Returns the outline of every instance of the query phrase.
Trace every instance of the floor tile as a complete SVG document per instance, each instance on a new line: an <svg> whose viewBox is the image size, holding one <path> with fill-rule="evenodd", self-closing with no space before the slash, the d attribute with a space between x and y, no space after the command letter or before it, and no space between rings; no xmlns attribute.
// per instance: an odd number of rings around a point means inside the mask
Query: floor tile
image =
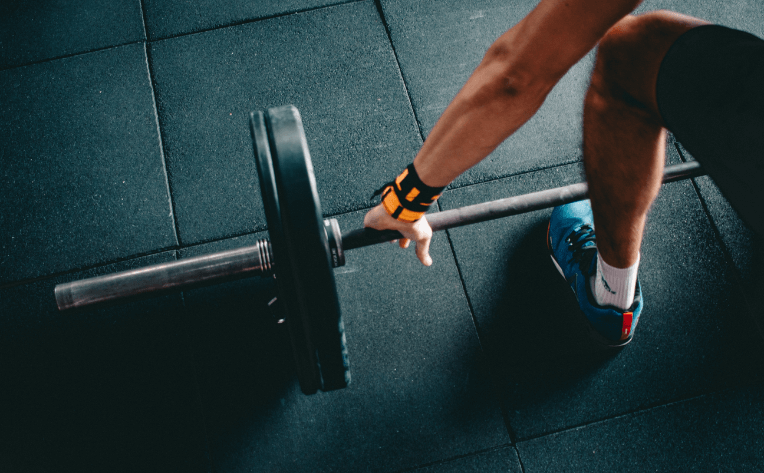
<svg viewBox="0 0 764 473"><path fill-rule="evenodd" d="M386 244L352 251L336 275L347 331L353 382L348 389L304 397L297 383L288 334L266 309L275 289L274 279L251 278L98 311L59 314L51 296L56 282L174 259L175 252L156 252L186 244L177 254L183 258L255 243L265 227L247 122L248 112L293 102L302 111L325 215L339 215L344 229L360 226L363 213L343 214L369 205L368 195L409 163L443 109L474 69L488 45L538 2L527 0L507 5L491 0L419 3L396 0L288 0L281 2L143 0L26 2L6 0L0 7L0 331L0 472L96 471L310 471L509 471L762 470L763 343L749 324L733 272L743 280L756 268L750 254L757 245L707 177L666 186L650 217L640 276L647 304L634 344L611 356L593 351L582 339L573 297L548 261L543 242L547 211L436 234L432 268L422 268L412 254ZM459 188L440 199L444 208L580 180L580 106L594 55L588 54L555 88L540 113L484 162L454 183ZM638 11L669 8L764 36L764 10L756 0L646 0ZM474 186L470 184L531 171L521 176ZM123 261L74 275L72 270ZM158 127L169 160L166 169ZM680 161L670 146L668 161Z"/></svg>
<svg viewBox="0 0 764 473"><path fill-rule="evenodd" d="M450 230L458 263L476 316L479 332L498 376L511 427L521 440L645 407L763 378L764 345L755 332L749 330L740 288L736 286L704 212L689 180L665 185L651 211L642 248L640 279L646 305L632 344L619 352L599 354L583 341L584 329L576 318L579 313L573 295L549 260L545 238L550 209ZM547 170L448 192L440 199L444 209L566 184L581 175L578 165Z"/></svg>
<svg viewBox="0 0 764 473"><path fill-rule="evenodd" d="M201 380L216 471L320 472L325 471L397 471L510 443L500 410L482 367L482 355L470 313L444 233L433 241L434 268L423 268L411 253L387 244L347 252L347 265L335 271L348 342L352 381L347 389L307 396L300 393L285 338L262 313L267 291L265 281L251 281L205 289L205 295L185 294L186 305L202 319L202 332L207 339L208 351L219 353L202 372L215 381ZM341 216L340 223L346 230L361 224L362 213ZM218 328L212 328L214 319L225 317L227 321ZM260 298L259 307L235 301L239 298L250 302ZM248 354L239 359L234 354L239 352ZM250 356L261 352L260 359Z"/></svg>
<svg viewBox="0 0 764 473"><path fill-rule="evenodd" d="M468 473L473 472L477 473L504 472L521 473L523 470L519 462L516 450L512 446L472 455L426 467L414 470L412 473Z"/></svg>
<svg viewBox="0 0 764 473"><path fill-rule="evenodd" d="M418 121L425 135L429 134L436 121L479 63L488 47L504 32L523 18L538 2L531 0L510 3L493 0L462 2L456 0L442 1L434 4L401 0L381 0L393 43ZM455 180L453 187L580 160L581 120L583 99L593 62L593 54L589 54L579 64L575 65L553 90L537 114L487 158Z"/></svg>
<svg viewBox="0 0 764 473"><path fill-rule="evenodd" d="M136 44L0 72L0 140L3 144L2 172L0 176L0 188L5 189L0 206L0 284L103 263L176 245L172 213L146 62L144 46Z"/></svg>
<svg viewBox="0 0 764 473"><path fill-rule="evenodd" d="M764 421L764 396L761 385L752 388L726 391L652 409L519 443L517 447L526 473L577 471L604 471L621 472L644 471L714 471L751 472L764 470L764 438L761 434L761 426Z"/></svg>
<svg viewBox="0 0 764 473"><path fill-rule="evenodd" d="M755 266L756 236L753 230L744 223L710 177L704 176L695 180L699 192L706 205L712 219L719 231L722 240L736 268L745 279L753 276L756 270Z"/></svg>
<svg viewBox="0 0 764 473"><path fill-rule="evenodd" d="M710 176L703 176L693 180L697 192L703 203L727 256L735 268L735 276L739 279L745 295L754 328L764 337L764 313L758 300L758 296L764 289L764 270L761 263L764 259L764 246L761 239L741 218L714 182ZM689 160L695 159L680 143L680 148L683 158Z"/></svg>
<svg viewBox="0 0 764 473"><path fill-rule="evenodd" d="M722 244L734 266L745 296L752 319L752 330L757 330L764 339L764 311L760 302L760 296L764 291L764 239L756 234L749 226L744 223L710 177L706 176L694 180L698 191L705 204L706 208L715 227L718 231Z"/></svg>
<svg viewBox="0 0 764 473"><path fill-rule="evenodd" d="M242 0L196 0L192 1L172 0L153 0L145 2L146 22L149 38L153 40L181 34L190 33L248 21L341 3L345 3L349 0L290 0L249 2Z"/></svg>
<svg viewBox="0 0 764 473"><path fill-rule="evenodd" d="M185 244L224 238L265 228L248 123L248 112L293 103L302 115L324 213L332 215L368 206L370 194L408 164L421 144L396 63L374 3L360 2L156 42L150 51L156 82L159 110L181 240Z"/></svg>
<svg viewBox="0 0 764 473"><path fill-rule="evenodd" d="M0 289L0 373L4 386L0 395L0 468L3 472L106 471L207 472L209 464L204 426L189 345L189 333L180 296L176 295L97 310L60 313L55 306L54 287L57 283L174 260L174 252L168 252L62 277Z"/></svg>
<svg viewBox="0 0 764 473"><path fill-rule="evenodd" d="M120 0L104 2L97 0L57 0L45 2L29 2L21 0L4 0L0 8L0 69L68 55L75 54L145 40L140 0Z"/></svg>

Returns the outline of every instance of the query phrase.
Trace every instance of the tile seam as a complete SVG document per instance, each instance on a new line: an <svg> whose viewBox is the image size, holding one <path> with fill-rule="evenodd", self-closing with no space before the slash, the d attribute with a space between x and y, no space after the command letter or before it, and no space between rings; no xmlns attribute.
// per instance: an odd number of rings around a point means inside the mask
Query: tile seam
<svg viewBox="0 0 764 473"><path fill-rule="evenodd" d="M158 42L197 34L201 34L209 32L242 25L300 14L355 3L361 3L369 0L347 0L310 8L296 10L259 17L250 19L233 21L233 22L207 28L164 36L158 36L155 38L147 38L148 42Z"/></svg>
<svg viewBox="0 0 764 473"><path fill-rule="evenodd" d="M168 193L170 212L170 216L173 222L173 229L176 245L181 248L182 244L177 216L176 206L172 184L170 180L170 174L167 161L164 150L164 146L163 129L159 115L156 90L156 85L153 70L151 57L149 43L144 43L144 54L151 92L153 109L155 117L155 121L160 155L166 188Z"/></svg>
<svg viewBox="0 0 764 473"><path fill-rule="evenodd" d="M403 72L395 45L393 39L391 31L384 12L384 8L381 3L381 0L374 0L374 3L383 26L396 64L399 76L403 85L406 97L415 122L420 139L423 144L424 140L424 132L422 124L413 105L412 99L407 80Z"/></svg>
<svg viewBox="0 0 764 473"><path fill-rule="evenodd" d="M181 252L181 251L209 244L230 240L268 231L266 229L262 229L203 241L182 246L176 245L146 252L131 255L89 265L76 267L39 276L4 282L0 282L0 289L4 289L24 285L77 273L105 267L111 265L135 260L155 255L172 251ZM350 213L356 212L352 210Z"/></svg>
<svg viewBox="0 0 764 473"><path fill-rule="evenodd" d="M0 72L10 71L22 68L56 61L66 59L82 56L93 53L101 52L122 47L138 44L145 43L145 39L142 39L103 47L87 50L39 60L6 67L0 67Z"/></svg>
<svg viewBox="0 0 764 473"><path fill-rule="evenodd" d="M577 160L572 160L532 169L521 171L516 173L503 176L492 177L485 180L474 182L453 186L449 185L446 190L446 192L470 187L502 180L521 176L532 173L545 171L577 164L583 164L583 159L575 159Z"/></svg>
<svg viewBox="0 0 764 473"><path fill-rule="evenodd" d="M420 469L442 464L469 457L486 453L497 451L508 448L512 448L512 445L508 444L499 445L456 456L432 461L427 463L405 468L401 470L396 470L395 473L409 473L414 472Z"/></svg>
<svg viewBox="0 0 764 473"><path fill-rule="evenodd" d="M446 230L446 236L457 271L465 298L467 302L470 315L481 352L485 356L489 356L489 352L485 348L480 328L470 296L468 293L466 283L463 274L449 230ZM495 383L496 374L489 364L486 368L488 371L490 385L493 397L498 404L504 425L512 445L516 443L517 437L509 422L509 417L506 409L499 395L498 388ZM438 201L438 209L442 211L440 204Z"/></svg>
<svg viewBox="0 0 764 473"><path fill-rule="evenodd" d="M721 231L712 215L708 204L702 194L696 178L692 178L690 181L706 217L710 225L724 258L728 268L732 276L734 285L739 288L742 295L748 318L756 327L761 338L764 339L764 326L755 318L755 302L748 296L743 282L743 278L734 262L732 255L722 237ZM682 161L687 162L689 161L681 150L680 146L675 141L674 145Z"/></svg>
<svg viewBox="0 0 764 473"><path fill-rule="evenodd" d="M179 232L172 189L170 185L168 171L164 151L163 141L159 118L153 70L149 57L148 28L146 20L145 0L140 0L140 6L145 40L144 49L147 70L152 96L152 101L160 153L166 186L168 194L176 246L180 245ZM205 470L209 473L214 473L213 455L207 422L205 407L202 396L197 365L194 355L190 325L187 325L185 331L188 354L192 367L196 401L200 411L201 421L205 445L205 458L207 462ZM184 293L180 291L179 295L183 309L187 311ZM175 261L180 260L180 249L176 247L173 251Z"/></svg>
<svg viewBox="0 0 764 473"><path fill-rule="evenodd" d="M517 456L518 461L520 465L521 471L523 473L525 473L526 469L521 457L519 450L517 447L517 444L513 444L513 448Z"/></svg>
<svg viewBox="0 0 764 473"><path fill-rule="evenodd" d="M718 389L713 389L684 398L680 397L671 399L665 402L659 402L632 409L618 414L569 426L520 439L514 445L519 447L521 444L542 438L607 422L631 416L638 416L645 415L654 410L677 405L704 398L709 396L718 395L738 389L759 386L764 387L764 383L760 382L742 383L735 386Z"/></svg>
<svg viewBox="0 0 764 473"><path fill-rule="evenodd" d="M147 42L148 40L148 31L146 22L146 18L145 1L143 0L139 0L139 4L140 6L142 23L143 27L144 38Z"/></svg>
<svg viewBox="0 0 764 473"><path fill-rule="evenodd" d="M6 289L65 276L78 273L106 267L107 266L135 260L147 257L180 250L180 248L173 246L136 254L100 263L78 267L66 270L51 273L39 276L10 281L4 283L0 283L0 289Z"/></svg>

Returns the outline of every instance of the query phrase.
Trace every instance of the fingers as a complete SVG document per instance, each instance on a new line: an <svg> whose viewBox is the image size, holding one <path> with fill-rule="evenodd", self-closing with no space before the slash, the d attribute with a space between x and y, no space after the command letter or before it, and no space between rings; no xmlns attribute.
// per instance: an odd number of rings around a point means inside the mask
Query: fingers
<svg viewBox="0 0 764 473"><path fill-rule="evenodd" d="M426 266L432 265L432 260L429 254L429 249L432 236L432 230L425 217L420 218L417 222L413 222L413 226L415 230L416 254L420 261Z"/></svg>
<svg viewBox="0 0 764 473"><path fill-rule="evenodd" d="M431 237L426 237L428 238L423 238L417 241L415 245L415 252L419 260L426 266L432 266L432 259L429 255L429 249ZM403 238L398 241L399 247L405 249L410 246L411 239Z"/></svg>
<svg viewBox="0 0 764 473"><path fill-rule="evenodd" d="M411 241L415 242L417 258L426 266L432 265L432 259L429 254L429 249L432 236L432 230L425 216L414 222L403 222L392 218L384 209L380 204L369 211L364 218L364 226L379 230L390 229L398 231L404 236L397 241L400 248L409 248Z"/></svg>
<svg viewBox="0 0 764 473"><path fill-rule="evenodd" d="M431 238L429 237L416 242L416 252L417 256L424 266L431 266L433 262L429 254L429 249Z"/></svg>

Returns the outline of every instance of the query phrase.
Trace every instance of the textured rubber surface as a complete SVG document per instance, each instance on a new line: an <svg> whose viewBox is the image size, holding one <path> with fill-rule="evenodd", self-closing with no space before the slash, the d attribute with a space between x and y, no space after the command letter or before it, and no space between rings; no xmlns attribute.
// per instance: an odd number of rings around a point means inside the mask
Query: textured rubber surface
<svg viewBox="0 0 764 473"><path fill-rule="evenodd" d="M318 388L325 391L346 387L350 378L344 330L331 261L331 256L309 153L299 112L293 105L269 109L267 114L252 115L251 122L269 231L273 220L276 230L271 236L280 295L283 299L297 362L301 388L307 394L315 393ZM267 143L262 140L264 130L267 135Z"/></svg>
<svg viewBox="0 0 764 473"><path fill-rule="evenodd" d="M272 158L264 114L259 112L250 114L250 124L261 191L270 239L276 264L274 274L277 280L278 294L286 313L286 318L298 377L302 391L307 394L315 394L320 384L320 375L315 354L315 348L310 339L310 332L306 329L307 321L302 320L302 313L298 304L291 262L281 220L281 214L275 180Z"/></svg>

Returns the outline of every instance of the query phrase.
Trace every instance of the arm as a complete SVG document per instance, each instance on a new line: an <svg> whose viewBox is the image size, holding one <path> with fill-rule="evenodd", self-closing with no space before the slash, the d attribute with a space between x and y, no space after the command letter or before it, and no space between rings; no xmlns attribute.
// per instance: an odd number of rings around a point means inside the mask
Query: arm
<svg viewBox="0 0 764 473"><path fill-rule="evenodd" d="M542 0L536 8L517 24L497 39L487 51L482 61L439 119L414 160L416 170L423 183L434 187L445 186L462 173L479 162L534 115L558 80L594 46L610 27L634 9L642 0ZM388 228L400 231L408 238L400 241L402 247L408 246L408 239L417 241L417 255L425 265L431 264L428 252L431 231L424 218L414 223L406 223L392 219L380 205L368 212L364 222L365 226L380 229Z"/></svg>

